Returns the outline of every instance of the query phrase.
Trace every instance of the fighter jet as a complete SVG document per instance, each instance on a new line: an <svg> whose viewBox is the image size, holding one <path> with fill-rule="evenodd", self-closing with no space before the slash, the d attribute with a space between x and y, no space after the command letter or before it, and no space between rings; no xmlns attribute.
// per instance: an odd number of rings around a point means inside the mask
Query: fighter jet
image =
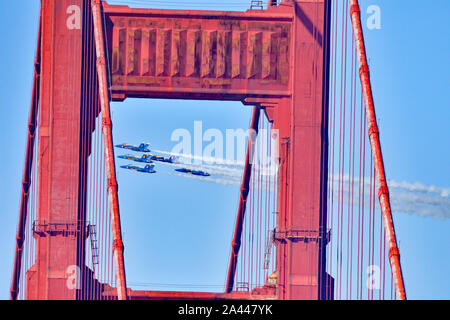
<svg viewBox="0 0 450 320"><path fill-rule="evenodd" d="M176 157L174 156L172 156L168 158L160 156L157 156L151 155L151 160L162 162L169 163L175 163L176 161Z"/></svg>
<svg viewBox="0 0 450 320"><path fill-rule="evenodd" d="M202 171L192 170L186 168L182 168L180 169L176 169L174 170L178 172L185 173L200 176L210 176L210 174L206 172Z"/></svg>
<svg viewBox="0 0 450 320"><path fill-rule="evenodd" d="M164 162L169 163L175 163L176 159L175 155L168 158L166 158L161 156L157 156L150 154L146 153L140 157L132 155L126 154L128 155L124 155L118 156L118 158L135 161L138 162L151 163L154 161Z"/></svg>
<svg viewBox="0 0 450 320"><path fill-rule="evenodd" d="M155 172L157 171L153 170L155 165L153 164L148 164L144 167L143 167L135 165L129 165L121 166L121 168L138 171L138 172L149 173L157 173Z"/></svg>
<svg viewBox="0 0 450 320"><path fill-rule="evenodd" d="M118 158L135 161L138 162L151 163L153 162L151 158L153 157L149 154L145 154L141 156L143 157L134 156L136 155L132 155L126 154L128 155L122 155L118 156Z"/></svg>
<svg viewBox="0 0 450 320"><path fill-rule="evenodd" d="M129 144L123 144L117 145L114 147L126 149L139 152L148 152L152 151L148 148L150 145L151 144L147 143L142 142L139 146L137 146Z"/></svg>

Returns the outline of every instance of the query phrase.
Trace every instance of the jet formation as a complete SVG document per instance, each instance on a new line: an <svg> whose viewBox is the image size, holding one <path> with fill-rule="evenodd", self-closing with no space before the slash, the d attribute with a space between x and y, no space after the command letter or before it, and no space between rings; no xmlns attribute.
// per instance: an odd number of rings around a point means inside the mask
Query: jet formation
<svg viewBox="0 0 450 320"><path fill-rule="evenodd" d="M138 146L137 146L129 144L119 144L114 147L126 149L138 152L151 152L151 150L149 148L150 144L148 143L143 142Z"/></svg>
<svg viewBox="0 0 450 320"><path fill-rule="evenodd" d="M143 167L136 165L127 165L121 166L121 168L138 171L138 172L149 173L157 173L155 172L157 171L153 170L155 165L153 164L148 164L144 167Z"/></svg>
<svg viewBox="0 0 450 320"><path fill-rule="evenodd" d="M132 170L144 173L157 173L154 169L155 165L154 161L168 164L172 164L177 163L177 157L174 156L168 157L159 156L150 154L151 150L149 148L150 144L143 142L138 146L129 144L124 144L116 145L116 148L120 148L129 150L137 152L144 152L143 156L138 156L130 154L121 155L117 158L148 164L144 167L136 165L126 165L120 167L124 169ZM198 170L193 170L186 168L182 168L178 169L175 169L175 171L187 174L206 177L211 175L206 172Z"/></svg>

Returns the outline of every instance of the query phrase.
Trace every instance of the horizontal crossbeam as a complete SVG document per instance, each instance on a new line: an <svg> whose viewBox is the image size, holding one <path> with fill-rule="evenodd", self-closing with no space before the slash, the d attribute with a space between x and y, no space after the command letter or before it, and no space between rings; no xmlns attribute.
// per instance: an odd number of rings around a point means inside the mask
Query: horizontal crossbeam
<svg viewBox="0 0 450 320"><path fill-rule="evenodd" d="M111 6L105 3L103 6L106 19L112 96L113 100L122 100L128 97L141 97L183 99L233 100L241 101L247 97L274 97L278 98L290 96L289 88L290 66L290 47L293 19L291 11L271 6L271 10L239 12L145 9L130 8L126 6Z"/></svg>
<svg viewBox="0 0 450 320"><path fill-rule="evenodd" d="M191 292L169 291L135 291L128 288L128 299L135 300L276 300L276 295L258 294L253 294L250 292L237 292L225 293L203 292ZM116 299L116 289L112 289L104 292L103 295L106 298L111 298Z"/></svg>

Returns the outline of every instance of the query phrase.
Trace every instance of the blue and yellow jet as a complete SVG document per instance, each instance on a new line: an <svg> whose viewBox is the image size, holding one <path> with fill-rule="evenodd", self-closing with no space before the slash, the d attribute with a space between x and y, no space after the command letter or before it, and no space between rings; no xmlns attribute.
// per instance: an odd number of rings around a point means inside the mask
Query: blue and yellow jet
<svg viewBox="0 0 450 320"><path fill-rule="evenodd" d="M123 144L117 145L114 147L126 149L139 152L148 152L152 151L149 148L150 145L151 144L142 142L139 146L137 146L129 144Z"/></svg>
<svg viewBox="0 0 450 320"><path fill-rule="evenodd" d="M148 164L144 167L143 167L135 165L129 165L121 166L121 168L138 171L138 172L149 173L157 173L155 172L157 171L153 170L155 166L154 164Z"/></svg>
<svg viewBox="0 0 450 320"><path fill-rule="evenodd" d="M140 157L132 155L126 154L128 155L124 155L118 156L118 158L135 161L138 162L151 163L154 161L164 162L169 163L175 163L176 159L175 155L168 158L166 158L161 156L157 156L150 154L146 153Z"/></svg>
<svg viewBox="0 0 450 320"><path fill-rule="evenodd" d="M169 163L175 163L176 161L176 157L174 156L172 156L168 158L160 156L149 155L151 156L151 160L162 162Z"/></svg>
<svg viewBox="0 0 450 320"><path fill-rule="evenodd" d="M195 170L191 170L186 168L182 168L180 169L176 169L174 170L178 172L185 173L200 176L210 176L210 174L206 172L202 171Z"/></svg>
<svg viewBox="0 0 450 320"><path fill-rule="evenodd" d="M132 155L126 154L128 155L122 155L118 156L118 158L135 161L138 162L148 163L152 163L151 155L149 154L145 154L140 157L138 156Z"/></svg>

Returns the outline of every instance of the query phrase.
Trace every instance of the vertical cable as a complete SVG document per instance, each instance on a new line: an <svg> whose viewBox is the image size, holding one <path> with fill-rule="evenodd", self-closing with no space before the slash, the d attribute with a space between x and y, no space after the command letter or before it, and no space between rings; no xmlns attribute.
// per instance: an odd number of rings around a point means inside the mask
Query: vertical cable
<svg viewBox="0 0 450 320"><path fill-rule="evenodd" d="M389 192L386 179L377 123L376 118L368 65L367 60L362 29L359 4L357 0L349 0L351 7L350 14L353 26L353 30L355 35L355 41L359 60L361 84L364 94L367 120L369 124L369 137L373 152L373 156L375 163L376 174L378 182L378 194L381 210L385 223L386 236L389 247L389 260L396 287L396 291L400 299L405 300L406 295L400 260L400 256L396 238L389 197Z"/></svg>
<svg viewBox="0 0 450 320"><path fill-rule="evenodd" d="M107 80L107 75L105 67L106 62L103 35L103 31L101 15L100 0L92 0L92 9L94 20L94 26L97 54L97 62L98 80L100 84L100 94L102 114L103 119L102 124L105 143L105 158L107 166L108 178L108 192L110 199L109 208L111 216L111 225L113 232L113 245L116 274L116 282L118 297L119 300L127 300L127 293L125 272L123 252L123 246L119 210L115 166L114 149L112 137L112 127L110 114L108 89Z"/></svg>

